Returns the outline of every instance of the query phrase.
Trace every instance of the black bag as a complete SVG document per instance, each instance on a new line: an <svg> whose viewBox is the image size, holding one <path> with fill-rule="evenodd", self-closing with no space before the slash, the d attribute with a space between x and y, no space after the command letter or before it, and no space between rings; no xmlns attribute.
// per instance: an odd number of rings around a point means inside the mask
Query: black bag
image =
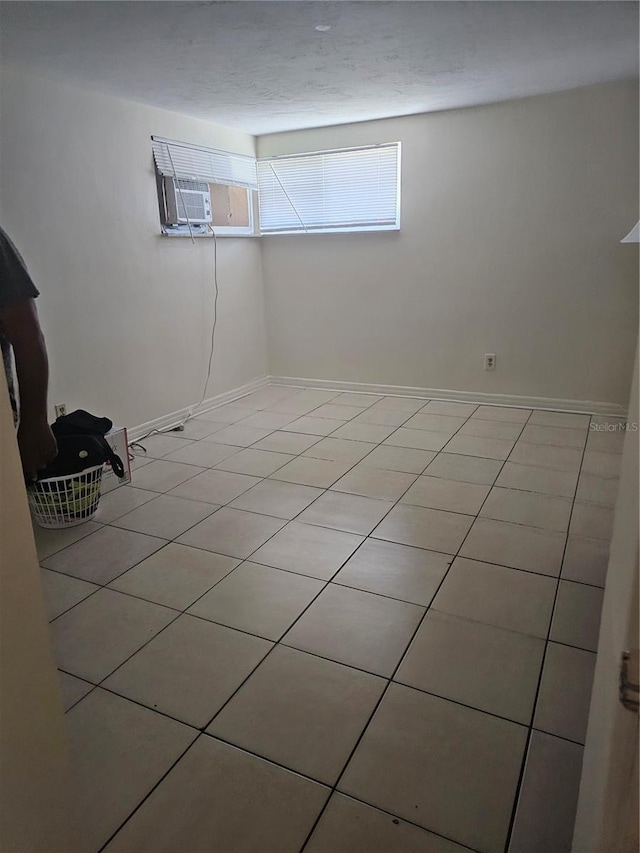
<svg viewBox="0 0 640 853"><path fill-rule="evenodd" d="M83 410L77 410L56 420L51 426L58 445L58 454L47 467L38 475L40 479L76 474L88 468L109 462L117 477L124 477L124 466L119 456L114 453L104 436L112 427L112 422L107 418L98 418Z"/></svg>

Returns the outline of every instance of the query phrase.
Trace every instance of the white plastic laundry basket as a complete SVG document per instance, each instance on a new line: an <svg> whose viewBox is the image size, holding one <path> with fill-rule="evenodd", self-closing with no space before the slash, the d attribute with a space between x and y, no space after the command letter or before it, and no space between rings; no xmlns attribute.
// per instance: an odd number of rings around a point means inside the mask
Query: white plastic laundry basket
<svg viewBox="0 0 640 853"><path fill-rule="evenodd" d="M75 526L84 523L95 515L99 504L103 464L88 468L77 474L39 480L30 485L27 492L32 515L39 526L46 528L63 528Z"/></svg>

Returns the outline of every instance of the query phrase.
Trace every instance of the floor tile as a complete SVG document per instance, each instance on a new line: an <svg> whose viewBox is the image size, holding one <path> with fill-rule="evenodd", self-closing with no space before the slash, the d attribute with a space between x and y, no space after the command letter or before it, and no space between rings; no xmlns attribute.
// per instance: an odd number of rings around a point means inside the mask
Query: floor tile
<svg viewBox="0 0 640 853"><path fill-rule="evenodd" d="M178 614L174 611L164 607L103 588L54 621L51 626L53 646L57 665L63 670L97 684L170 623Z"/></svg>
<svg viewBox="0 0 640 853"><path fill-rule="evenodd" d="M402 425L411 416L410 412L392 409L379 408L375 406L365 411L354 419L353 423L385 426L394 429Z"/></svg>
<svg viewBox="0 0 640 853"><path fill-rule="evenodd" d="M38 558L42 561L55 554L72 544L100 530L101 524L89 521L81 525L75 527L63 529L50 529L42 528L34 522L33 529Z"/></svg>
<svg viewBox="0 0 640 853"><path fill-rule="evenodd" d="M407 429L400 426L391 436L385 440L383 444L393 446L425 450L438 451L442 449L447 442L450 433L434 432L430 432L425 430L413 429Z"/></svg>
<svg viewBox="0 0 640 853"><path fill-rule="evenodd" d="M567 472L513 463L507 460L496 481L496 486L563 497L573 498L575 493L577 480L577 472Z"/></svg>
<svg viewBox="0 0 640 853"><path fill-rule="evenodd" d="M196 417L188 420L183 426L184 428L180 435L188 439L199 440L212 434L226 425L217 422L205 420Z"/></svg>
<svg viewBox="0 0 640 853"><path fill-rule="evenodd" d="M607 430L616 429L624 429L627 422L627 418L622 416L607 414L600 415L592 414L590 420L590 427L593 426L603 427Z"/></svg>
<svg viewBox="0 0 640 853"><path fill-rule="evenodd" d="M268 436L273 430L269 429L246 426L242 424L235 423L215 433L215 439L217 443L247 447Z"/></svg>
<svg viewBox="0 0 640 853"><path fill-rule="evenodd" d="M278 646L251 676L208 728L207 732L326 784L335 783L387 684L384 679L294 649Z"/></svg>
<svg viewBox="0 0 640 853"><path fill-rule="evenodd" d="M354 420L337 429L331 437L365 442L377 444L389 436L395 431L395 427L361 422Z"/></svg>
<svg viewBox="0 0 640 853"><path fill-rule="evenodd" d="M129 465L132 473L145 466L152 462L153 460L145 457L139 453L136 453L135 448L129 447L130 452Z"/></svg>
<svg viewBox="0 0 640 853"><path fill-rule="evenodd" d="M314 417L306 415L283 427L283 431L321 436L327 436L339 427L343 425L344 421L335 419Z"/></svg>
<svg viewBox="0 0 640 853"><path fill-rule="evenodd" d="M493 487L480 511L480 516L527 526L562 532L567 532L572 506L571 499L499 487Z"/></svg>
<svg viewBox="0 0 640 853"><path fill-rule="evenodd" d="M552 642L548 644L540 690L537 702L534 723L534 728L584 744L586 736L590 702L596 656L594 653Z"/></svg>
<svg viewBox="0 0 640 853"><path fill-rule="evenodd" d="M449 416L436 414L430 414L426 411L422 411L412 416L404 425L405 428L447 433L451 435L459 430L461 426L465 423L466 418L462 417Z"/></svg>
<svg viewBox="0 0 640 853"><path fill-rule="evenodd" d="M363 535L368 535L392 507L394 503L355 495L329 491L322 495L298 517L299 522L311 524Z"/></svg>
<svg viewBox="0 0 640 853"><path fill-rule="evenodd" d="M414 413L421 409L426 404L427 400L408 397L396 396L385 396L373 406L373 408L384 409L391 409L393 410Z"/></svg>
<svg viewBox="0 0 640 853"><path fill-rule="evenodd" d="M167 434L155 434L140 440L139 445L144 448L145 456L152 458L159 459L174 451L183 449L191 445L192 441L182 437L178 437L177 433L173 435Z"/></svg>
<svg viewBox="0 0 640 853"><path fill-rule="evenodd" d="M217 443L215 440L217 432L205 439L193 443L189 447L170 454L167 458L171 461L185 463L200 466L204 468L209 468L226 459L228 459L236 454L240 451L239 447L228 444Z"/></svg>
<svg viewBox="0 0 640 853"><path fill-rule="evenodd" d="M378 447L366 456L363 464L383 470L389 470L407 473L420 474L434 458L436 452L402 447L395 447L384 444Z"/></svg>
<svg viewBox="0 0 640 853"><path fill-rule="evenodd" d="M586 503L576 500L574 504L569 531L572 536L579 536L610 541L613 532L614 510L609 507Z"/></svg>
<svg viewBox="0 0 640 853"><path fill-rule="evenodd" d="M565 541L564 533L484 518L477 518L460 550L460 555L482 561L557 577L560 571Z"/></svg>
<svg viewBox="0 0 640 853"><path fill-rule="evenodd" d="M303 453L303 457L310 457L320 459L324 459L335 462L355 464L364 458L369 452L375 448L375 445L371 443L335 438L325 438Z"/></svg>
<svg viewBox="0 0 640 853"><path fill-rule="evenodd" d="M337 406L332 403L326 403L312 411L311 416L340 420L345 422L362 413L363 408L354 406L344 405Z"/></svg>
<svg viewBox="0 0 640 853"><path fill-rule="evenodd" d="M625 431L611 432L597 431L595 424L589 431L586 446L587 450L597 451L618 454L622 453L625 436Z"/></svg>
<svg viewBox="0 0 640 853"><path fill-rule="evenodd" d="M374 539L367 539L333 579L335 583L428 607L451 562L451 557L440 553Z"/></svg>
<svg viewBox="0 0 640 853"><path fill-rule="evenodd" d="M360 407L361 408L370 406L375 403L380 402L383 398L382 396L365 393L350 392L346 392L340 394L332 399L331 403L334 405L343 405Z"/></svg>
<svg viewBox="0 0 640 853"><path fill-rule="evenodd" d="M488 485L492 485L496 479L503 465L502 461L492 459L442 452L435 457L423 473L428 476L464 482Z"/></svg>
<svg viewBox="0 0 640 853"><path fill-rule="evenodd" d="M471 516L402 504L394 507L384 520L375 529L372 535L376 538L451 554L456 554L474 520Z"/></svg>
<svg viewBox="0 0 640 853"><path fill-rule="evenodd" d="M402 503L474 515L478 513L490 490L490 486L453 481L424 475L419 477L402 498Z"/></svg>
<svg viewBox="0 0 640 853"><path fill-rule="evenodd" d="M583 449L585 445L587 434L586 429L571 429L563 427L554 427L538 425L531 425L527 424L521 434L521 440L528 443L536 444L549 445L561 447L569 447Z"/></svg>
<svg viewBox="0 0 640 853"><path fill-rule="evenodd" d="M259 482L260 478L218 470L208 470L198 475L187 482L171 490L170 496L221 505L231 502Z"/></svg>
<svg viewBox="0 0 640 853"><path fill-rule="evenodd" d="M243 426L247 426L273 430L278 430L296 419L294 415L268 411L260 411L253 414L239 422Z"/></svg>
<svg viewBox="0 0 640 853"><path fill-rule="evenodd" d="M110 588L179 610L184 610L237 566L240 561L236 559L174 543L170 543L163 548L122 575L110 584Z"/></svg>
<svg viewBox="0 0 640 853"><path fill-rule="evenodd" d="M577 501L601 504L613 508L616 502L618 490L618 480L613 478L595 477L597 476L586 474L581 474L578 484L576 495Z"/></svg>
<svg viewBox="0 0 640 853"><path fill-rule="evenodd" d="M530 725L541 668L545 643L542 639L463 619L444 613L428 611L395 677L395 681L526 725Z"/></svg>
<svg viewBox="0 0 640 853"><path fill-rule="evenodd" d="M189 727L98 688L73 707L66 716L74 771L72 800L75 805L74 824L78 831L71 849L81 851L98 851L193 741L198 733Z"/></svg>
<svg viewBox="0 0 640 853"><path fill-rule="evenodd" d="M179 539L180 543L226 555L243 559L248 557L269 539L285 524L284 520L224 507L213 515L190 530Z"/></svg>
<svg viewBox="0 0 640 853"><path fill-rule="evenodd" d="M305 853L465 853L466 849L407 822L336 792L332 797L305 849Z"/></svg>
<svg viewBox="0 0 640 853"><path fill-rule="evenodd" d="M323 581L246 561L226 577L189 609L190 614L271 640L277 641L288 629L325 586Z"/></svg>
<svg viewBox="0 0 640 853"><path fill-rule="evenodd" d="M105 527L63 550L46 559L43 563L44 567L100 584L106 584L165 545L165 540L111 527Z"/></svg>
<svg viewBox="0 0 640 853"><path fill-rule="evenodd" d="M216 469L260 477L267 477L296 457L292 455L248 448L217 464Z"/></svg>
<svg viewBox="0 0 640 853"><path fill-rule="evenodd" d="M403 686L391 684L338 786L339 790L412 821L456 841L487 853L502 853L508 832L514 791L518 778L526 740L526 729L521 726Z"/></svg>
<svg viewBox="0 0 640 853"><path fill-rule="evenodd" d="M370 467L364 462L357 465L331 487L333 491L345 492L378 499L396 501L402 496L416 479L416 475L392 471L386 471Z"/></svg>
<svg viewBox="0 0 640 853"><path fill-rule="evenodd" d="M430 400L420 411L429 414L436 414L460 417L469 417L477 408L477 404L437 400Z"/></svg>
<svg viewBox="0 0 640 853"><path fill-rule="evenodd" d="M253 445L252 449L257 450L262 450L296 455L301 453L319 441L321 437L317 436L290 432L276 431L265 438Z"/></svg>
<svg viewBox="0 0 640 853"><path fill-rule="evenodd" d="M579 471L582 459L582 450L573 448L557 447L547 445L533 444L522 441L518 441L510 454L509 461L514 463L575 473Z"/></svg>
<svg viewBox="0 0 640 853"><path fill-rule="evenodd" d="M135 486L142 489L160 492L166 492L189 479L201 473L204 469L198 466L163 460L157 460L150 463L136 473L135 478Z"/></svg>
<svg viewBox="0 0 640 853"><path fill-rule="evenodd" d="M268 479L259 483L230 504L230 508L245 510L286 519L293 519L321 495L324 490L308 486L294 484Z"/></svg>
<svg viewBox="0 0 640 853"><path fill-rule="evenodd" d="M361 591L330 584L325 589L282 640L284 644L386 677L391 676L424 613L424 608Z"/></svg>
<svg viewBox="0 0 640 853"><path fill-rule="evenodd" d="M251 393L243 398L246 405L256 406L260 409L267 408L272 405L294 396L298 393L298 389L291 386L285 386L267 385L260 389Z"/></svg>
<svg viewBox="0 0 640 853"><path fill-rule="evenodd" d="M582 763L582 747L534 730L531 740L509 849L509 853L538 853L552 850L556 853L570 853L572 842Z"/></svg>
<svg viewBox="0 0 640 853"><path fill-rule="evenodd" d="M554 579L530 573L462 558L456 558L432 604L433 609L486 624L546 639L553 607L556 583Z"/></svg>
<svg viewBox="0 0 640 853"><path fill-rule="evenodd" d="M298 394L269 405L268 410L280 413L290 414L295 418L299 418L306 415L314 409L328 401L326 400L322 401L318 400L311 401L311 400L300 399Z"/></svg>
<svg viewBox="0 0 640 853"><path fill-rule="evenodd" d="M226 424L232 424L251 416L256 410L253 406L248 403L243 403L242 399L235 402L216 407L200 414L199 419L225 423Z"/></svg>
<svg viewBox="0 0 640 853"><path fill-rule="evenodd" d="M447 453L451 453L477 457L482 457L499 460L506 460L512 450L514 443L512 440L457 434L447 443L446 448Z"/></svg>
<svg viewBox="0 0 640 853"><path fill-rule="evenodd" d="M328 580L334 575L363 541L363 537L343 532L301 523L294 521L284 527L252 555L252 561L321 579Z"/></svg>
<svg viewBox="0 0 640 853"><path fill-rule="evenodd" d="M538 410L534 410L528 422L530 424L540 425L552 427L563 427L573 429L588 428L590 417L588 414L581 414Z"/></svg>
<svg viewBox="0 0 640 853"><path fill-rule="evenodd" d="M606 541L569 536L566 548L561 575L562 579L591 584L600 587L604 587L605 583L609 558L609 545Z"/></svg>
<svg viewBox="0 0 640 853"><path fill-rule="evenodd" d="M526 409L486 405L480 405L472 415L473 418L484 419L494 421L504 421L513 423L524 424L529 418L532 410Z"/></svg>
<svg viewBox="0 0 640 853"><path fill-rule="evenodd" d="M604 591L596 587L569 581L561 580L560 582L550 635L550 639L557 642L597 652L603 596Z"/></svg>
<svg viewBox="0 0 640 853"><path fill-rule="evenodd" d="M266 641L185 614L180 617L131 658L104 682L105 688L198 728L204 727L270 650L273 646Z"/></svg>
<svg viewBox="0 0 640 853"><path fill-rule="evenodd" d="M581 473L602 477L617 478L620 474L621 456L617 454L606 453L598 451L587 449L584 454L584 458L582 466Z"/></svg>
<svg viewBox="0 0 640 853"><path fill-rule="evenodd" d="M271 475L271 479L323 488L328 488L349 470L353 463L340 463L322 459L300 456L287 464Z"/></svg>
<svg viewBox="0 0 640 853"><path fill-rule="evenodd" d="M151 850L155 853L169 853L210 850L213 838L216 850L226 853L298 853L330 794L330 789L203 734L194 745L166 777L106 849L104 853L130 853L134 850Z"/></svg>
<svg viewBox="0 0 640 853"><path fill-rule="evenodd" d="M59 681L63 704L65 712L72 707L92 690L94 689L94 685L88 682L58 670Z"/></svg>
<svg viewBox="0 0 640 853"><path fill-rule="evenodd" d="M107 524L122 516L149 501L158 497L158 493L127 486L121 486L101 496L95 520L103 524Z"/></svg>
<svg viewBox="0 0 640 853"><path fill-rule="evenodd" d="M45 569L41 569L41 575L43 592L46 612L49 620L52 620L86 598L98 589L97 585L63 574Z"/></svg>
<svg viewBox="0 0 640 853"><path fill-rule="evenodd" d="M513 423L506 421L498 421L486 420L479 418L469 418L459 430L459 435L468 435L480 437L514 440L521 435L523 427L521 423Z"/></svg>
<svg viewBox="0 0 640 853"><path fill-rule="evenodd" d="M161 495L112 522L114 526L154 536L163 537L173 539L210 515L219 507L214 504L188 500L168 495Z"/></svg>

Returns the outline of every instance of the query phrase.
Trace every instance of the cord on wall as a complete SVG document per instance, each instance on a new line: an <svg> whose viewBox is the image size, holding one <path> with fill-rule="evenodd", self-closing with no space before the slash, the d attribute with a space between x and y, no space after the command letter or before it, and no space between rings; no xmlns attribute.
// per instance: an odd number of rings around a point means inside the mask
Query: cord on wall
<svg viewBox="0 0 640 853"><path fill-rule="evenodd" d="M178 425L161 429L153 429L135 441L129 443L129 448L138 447L147 452L141 441L155 434L162 434L170 432L184 431L184 427L187 422L195 417L194 411L205 401L209 383L211 378L215 345L215 336L217 325L218 312L217 305L219 292L217 262L217 236L213 227L209 224L214 243L213 273L214 289L214 313L211 334L211 339L207 373L202 395L199 402L191 406L187 417ZM189 228L192 242L195 246L195 241L186 206L182 197L182 191L179 187L183 205ZM175 178L175 169L172 162Z"/></svg>

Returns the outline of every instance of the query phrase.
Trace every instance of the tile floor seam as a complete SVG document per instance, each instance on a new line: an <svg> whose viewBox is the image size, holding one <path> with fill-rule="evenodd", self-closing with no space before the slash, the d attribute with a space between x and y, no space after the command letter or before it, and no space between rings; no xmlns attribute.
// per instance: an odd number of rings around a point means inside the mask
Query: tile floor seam
<svg viewBox="0 0 640 853"><path fill-rule="evenodd" d="M184 757L203 734L199 732L194 739L171 764L152 788L136 806L118 826L115 830L97 850L96 853L103 853L108 846L125 825L142 806L160 784L172 771L176 766Z"/></svg>
<svg viewBox="0 0 640 853"><path fill-rule="evenodd" d="M558 575L544 649L531 714L528 733L527 735L519 778L516 785L510 821L503 853L509 853L509 848L513 834L517 816L518 807L526 770L527 761L531 743L537 706L541 690L550 639L560 586L563 566L569 539L569 532L574 509L579 479L586 451L586 441L581 454L580 466L578 468L578 477L576 482L562 556L560 563L560 570ZM588 428L590 428L591 420L590 416Z"/></svg>

